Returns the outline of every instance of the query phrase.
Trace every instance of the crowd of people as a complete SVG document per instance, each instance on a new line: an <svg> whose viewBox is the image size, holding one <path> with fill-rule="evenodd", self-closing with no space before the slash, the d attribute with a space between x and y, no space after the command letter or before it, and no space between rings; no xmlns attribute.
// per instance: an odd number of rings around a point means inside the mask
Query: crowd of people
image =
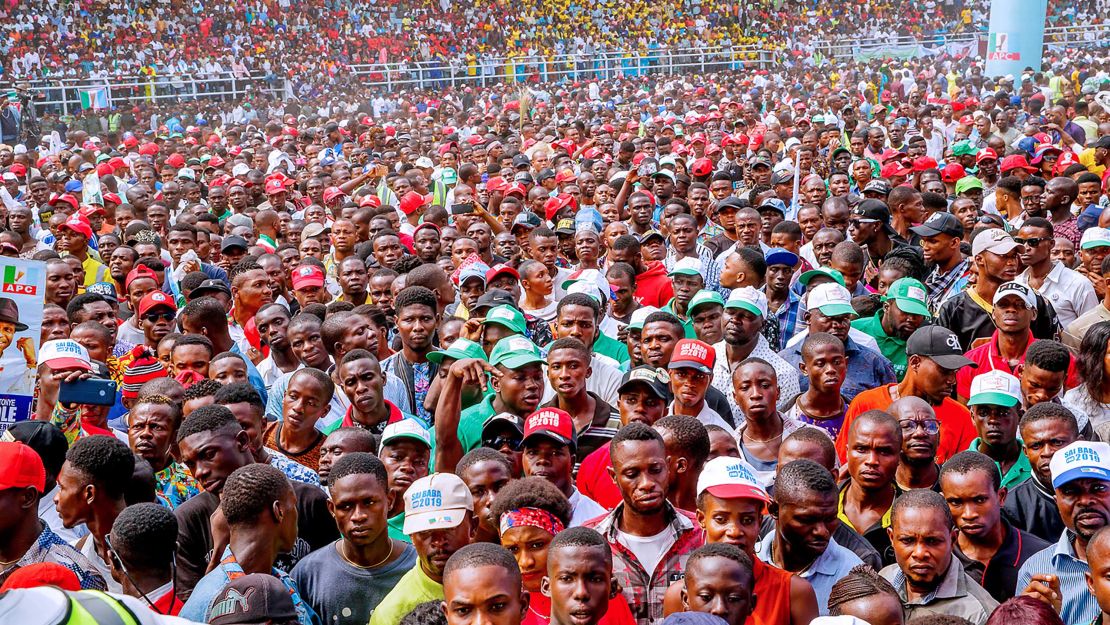
<svg viewBox="0 0 1110 625"><path fill-rule="evenodd" d="M176 103L136 108L125 118L35 116L33 100L0 101L0 255L42 262L45 284L38 352L26 349L37 320L0 297L0 377L36 372L32 417L6 429L0 451L0 622L167 623L705 625L1088 625L1110 611L1110 199L1110 60L1085 52L1015 76L989 77L970 59L839 65L819 77L806 68L591 80L519 91L500 85L443 94L415 90L364 100L327 94L301 102ZM101 403L62 402L66 389L89 381L114 383L118 394Z"/></svg>

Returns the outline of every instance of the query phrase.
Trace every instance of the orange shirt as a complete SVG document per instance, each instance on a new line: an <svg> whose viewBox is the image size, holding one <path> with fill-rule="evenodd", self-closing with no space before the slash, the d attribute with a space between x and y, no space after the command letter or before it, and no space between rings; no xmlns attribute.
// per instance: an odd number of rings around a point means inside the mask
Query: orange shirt
<svg viewBox="0 0 1110 625"><path fill-rule="evenodd" d="M957 401L946 397L940 405L933 407L940 425L940 433L937 462L942 463L958 452L968 449L971 443L978 435L972 422L969 410ZM887 410L894 401L889 390L896 385L887 385L862 392L853 399L845 416L844 422L836 441L836 450L841 463L846 462L847 444L847 434L855 417L870 410Z"/></svg>
<svg viewBox="0 0 1110 625"><path fill-rule="evenodd" d="M791 573L762 561L753 555L752 557L754 584L754 592L757 598L756 606L747 619L744 625L790 625L791 621L790 600Z"/></svg>

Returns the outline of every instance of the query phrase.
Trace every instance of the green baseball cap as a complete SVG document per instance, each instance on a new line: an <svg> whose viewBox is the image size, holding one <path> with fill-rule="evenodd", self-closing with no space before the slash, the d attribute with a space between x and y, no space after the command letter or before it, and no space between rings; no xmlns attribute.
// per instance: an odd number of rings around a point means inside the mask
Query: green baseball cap
<svg viewBox="0 0 1110 625"><path fill-rule="evenodd" d="M660 308L649 306L645 306L635 310L632 314L628 326L629 329L636 330L642 330L647 317L656 312L660 312Z"/></svg>
<svg viewBox="0 0 1110 625"><path fill-rule="evenodd" d="M799 281L803 286L807 286L812 279L818 276L826 276L842 286L846 286L846 282L843 274L839 271L830 267L823 266L805 272L799 277Z"/></svg>
<svg viewBox="0 0 1110 625"><path fill-rule="evenodd" d="M494 347L490 355L489 362L493 365L501 365L511 369L517 369L533 363L545 363L545 359L537 346L530 340L522 336L514 335L502 339Z"/></svg>
<svg viewBox="0 0 1110 625"><path fill-rule="evenodd" d="M727 308L744 310L765 319L767 316L767 300L765 295L757 289L749 286L737 288L732 290L725 306Z"/></svg>
<svg viewBox="0 0 1110 625"><path fill-rule="evenodd" d="M882 301L894 300L900 310L908 314L921 315L927 317L932 317L927 305L927 290L921 282L912 278L901 278L892 283Z"/></svg>
<svg viewBox="0 0 1110 625"><path fill-rule="evenodd" d="M428 360L438 365L442 364L444 359L449 358L457 360L476 358L486 360L486 354L478 343L464 338L458 338L445 349L437 351L433 351L427 354Z"/></svg>
<svg viewBox="0 0 1110 625"><path fill-rule="evenodd" d="M522 312L514 307L507 305L500 305L492 308L488 311L482 323L483 325L494 324L500 325L518 334L522 335L526 333L526 322Z"/></svg>
<svg viewBox="0 0 1110 625"><path fill-rule="evenodd" d="M1018 406L1023 398L1019 379L1013 375L996 370L974 376L971 383L971 394L967 406L986 405L994 405L1008 407Z"/></svg>
<svg viewBox="0 0 1110 625"><path fill-rule="evenodd" d="M972 144L970 140L962 140L952 145L953 156L959 156L974 155L978 153L978 149Z"/></svg>
<svg viewBox="0 0 1110 625"><path fill-rule="evenodd" d="M694 315L696 309L700 306L707 304L715 304L724 306L724 298L717 292L702 289L698 291L692 298L689 303L687 309L690 316Z"/></svg>
<svg viewBox="0 0 1110 625"><path fill-rule="evenodd" d="M688 257L679 260L675 262L668 276L672 277L676 275L698 276L702 275L701 263L698 258Z"/></svg>
<svg viewBox="0 0 1110 625"><path fill-rule="evenodd" d="M955 187L955 193L958 195L970 189L978 189L982 190L985 188L983 182L975 176L969 175L957 180Z"/></svg>

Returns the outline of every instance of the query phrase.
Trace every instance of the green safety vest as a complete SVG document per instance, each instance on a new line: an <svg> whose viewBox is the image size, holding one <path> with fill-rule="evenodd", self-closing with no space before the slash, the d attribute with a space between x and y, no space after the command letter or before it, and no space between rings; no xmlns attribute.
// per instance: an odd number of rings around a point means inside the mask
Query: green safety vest
<svg viewBox="0 0 1110 625"><path fill-rule="evenodd" d="M141 621L125 605L103 592L92 590L84 590L79 592L64 591L69 601L69 612L65 621L65 625L140 625Z"/></svg>

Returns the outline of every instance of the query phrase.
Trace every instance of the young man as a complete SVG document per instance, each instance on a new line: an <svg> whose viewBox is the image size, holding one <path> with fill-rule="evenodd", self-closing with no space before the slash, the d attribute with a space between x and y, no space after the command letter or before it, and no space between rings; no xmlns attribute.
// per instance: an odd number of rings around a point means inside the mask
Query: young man
<svg viewBox="0 0 1110 625"><path fill-rule="evenodd" d="M1096 533L1110 523L1110 443L1077 441L1053 454L1050 466L1057 507L1066 528L1053 545L1035 554L1024 563L1018 573L1016 589L1023 594L1034 596L1057 610L1065 623L1088 623L1101 613L1084 585L1085 577L1091 570L1087 546Z"/></svg>
<svg viewBox="0 0 1110 625"><path fill-rule="evenodd" d="M328 508L339 528L341 539L306 556L290 573L305 600L311 605L325 623L347 622L366 623L379 603L397 584L402 576L417 564L416 550L411 544L389 537L387 521L388 495L386 470L381 461L369 453L353 452L342 455L330 468Z"/></svg>
<svg viewBox="0 0 1110 625"><path fill-rule="evenodd" d="M801 352L802 356L801 369L809 382L807 390L792 400L784 416L819 427L835 439L840 430L850 402L841 392L847 373L847 361L843 343L833 335L822 332L808 334L802 345Z"/></svg>
<svg viewBox="0 0 1110 625"><path fill-rule="evenodd" d="M677 342L668 365L672 394L674 399L668 413L695 417L704 425L715 425L731 431L733 427L731 420L725 420L724 416L710 408L706 400L706 394L709 388L715 363L716 353L712 346L696 339L687 338ZM733 414L729 412L728 417L733 418Z"/></svg>
<svg viewBox="0 0 1110 625"><path fill-rule="evenodd" d="M796 574L810 582L816 595L818 613L827 615L828 600L832 585L862 561L852 552L831 538L830 529L838 516L834 480L828 470L811 460L801 459L793 461L782 467L776 480L774 501L767 508L776 521L775 530L767 534L756 546L755 554L766 563Z"/></svg>
<svg viewBox="0 0 1110 625"><path fill-rule="evenodd" d="M907 366L906 341L931 315L927 305L925 286L913 278L901 278L891 283L882 299L882 309L872 317L853 321L852 327L875 339L883 356L891 363L898 381L904 377Z"/></svg>
<svg viewBox="0 0 1110 625"><path fill-rule="evenodd" d="M935 314L946 301L962 292L968 284L972 268L971 260L963 255L960 246L965 233L963 225L955 215L947 212L934 212L921 225L910 228L910 232L920 237L920 242L925 261L934 265L933 269L925 280L929 295L928 300L930 311Z"/></svg>
<svg viewBox="0 0 1110 625"><path fill-rule="evenodd" d="M547 378L556 396L540 408L556 408L568 412L572 417L577 438L575 461L576 465L591 453L611 439L620 425L619 413L608 403L586 388L588 379L593 373L589 348L577 338L567 336L556 340L548 346L547 359Z"/></svg>
<svg viewBox="0 0 1110 625"><path fill-rule="evenodd" d="M566 412L557 408L541 408L524 419L524 435L521 443L524 475L542 477L552 483L566 496L572 507L571 527L580 526L605 514L606 510L588 497L580 493L574 485L573 473L577 439L576 429L572 417Z"/></svg>
<svg viewBox="0 0 1110 625"><path fill-rule="evenodd" d="M1052 249L1055 238L1052 223L1045 218L1030 218L1023 223L1014 240L1023 246L1023 251L1019 255L1025 270L1013 280L1034 289L1051 303L1062 328L1068 328L1078 317L1100 304L1090 280L1052 258Z"/></svg>
<svg viewBox="0 0 1110 625"><path fill-rule="evenodd" d="M547 575L542 582L544 591L551 601L550 621L551 625L630 625L634 622L627 604L613 575L612 551L604 537L594 530L581 527L572 527L558 533L547 547Z"/></svg>
<svg viewBox="0 0 1110 625"><path fill-rule="evenodd" d="M1001 507L1008 490L1002 485L996 465L991 459L976 451L965 451L956 455L942 466L940 483L943 495L953 519L957 533L953 548L966 573L998 601L1003 602L1015 595L1018 569L1033 554L1049 546L1047 542L1014 527L1002 518Z"/></svg>
<svg viewBox="0 0 1110 625"><path fill-rule="evenodd" d="M839 507L842 520L871 543L886 565L894 561L886 529L890 524L890 510L897 493L895 475L902 446L902 433L899 423L890 415L877 409L861 414L848 428L846 436L848 453L846 462L849 478L840 486Z"/></svg>
<svg viewBox="0 0 1110 625"><path fill-rule="evenodd" d="M455 467L455 472L466 484L474 500L474 513L478 520L474 541L499 543L499 523L492 517L491 506L498 493L514 479L514 475L520 475L519 471L514 472L513 463L497 450L486 447L479 447L465 454Z"/></svg>
<svg viewBox="0 0 1110 625"><path fill-rule="evenodd" d="M712 347L716 353L711 386L725 396L734 415L741 414L733 392L732 373L740 363L750 358L760 358L774 366L781 387L779 409L785 409L788 402L800 392L800 372L780 357L771 348L762 331L768 315L766 295L751 287L742 287L732 290L724 306L723 329L723 340Z"/></svg>
<svg viewBox="0 0 1110 625"><path fill-rule="evenodd" d="M705 545L696 550L688 560L684 584L681 590L682 600L685 611L709 613L719 617L730 625L743 625L751 615L755 606L753 559L733 545L719 543Z"/></svg>
<svg viewBox="0 0 1110 625"><path fill-rule="evenodd" d="M5 520L0 532L0 562L0 580L6 581L11 574L20 568L43 562L58 563L76 574L82 589L106 590L105 579L87 558L56 535L38 516L39 501L45 491L46 473L42 460L32 448L20 442L0 441L0 504L0 517Z"/></svg>
<svg viewBox="0 0 1110 625"><path fill-rule="evenodd" d="M520 569L512 555L503 547L486 543L479 543L464 547L453 554L447 562L443 572L443 608L448 625L470 625L474 623L488 623L492 625L521 625L529 614L529 594L522 586Z"/></svg>
<svg viewBox="0 0 1110 625"><path fill-rule="evenodd" d="M591 352L591 363L592 373L587 380L587 390L591 391L606 402L614 402L616 398L616 389L620 383L622 363L628 360L625 345L601 334L599 325L603 315L603 307L597 298L583 293L569 293L558 302L554 327L555 338L573 337L583 342Z"/></svg>
<svg viewBox="0 0 1110 625"><path fill-rule="evenodd" d="M221 405L207 405L193 410L184 420L177 437L181 460L205 490L175 509L179 525L177 564L179 596L187 598L198 581L207 572L213 553L222 553L224 537L214 536L211 519L220 504L220 496L229 475L237 469L255 463L248 434L228 407ZM295 527L299 528L294 546L285 550L289 555L282 558L281 568L291 570L299 558L334 541L338 532L327 511L326 495L317 487L291 480L297 508Z"/></svg>
<svg viewBox="0 0 1110 625"><path fill-rule="evenodd" d="M669 583L684 571L686 561L692 551L704 543L704 532L695 523L695 515L674 508L665 498L669 477L665 444L658 432L643 423L630 423L618 431L609 448L612 464L609 473L620 488L623 501L610 513L586 524L604 535L614 553L614 573L639 625L647 625L662 618L664 594Z"/></svg>
<svg viewBox="0 0 1110 625"><path fill-rule="evenodd" d="M880 574L894 585L902 601L907 621L912 621L915 615L940 614L963 618L975 625L984 625L998 602L966 573L959 559L953 556L954 531L952 527L952 518L944 496L931 490L917 489L904 494L895 502L891 512L890 538L898 561L884 568Z"/></svg>
<svg viewBox="0 0 1110 625"><path fill-rule="evenodd" d="M243 382L233 382L218 389L214 396L215 404L227 407L233 414L248 436L250 447L255 461L275 466L292 480L319 487L319 477L315 471L289 458L282 453L266 445L266 420L264 416L264 403L250 384Z"/></svg>
<svg viewBox="0 0 1110 625"><path fill-rule="evenodd" d="M335 384L327 374L315 368L304 368L295 372L290 379L283 400L283 420L264 425L266 444L295 462L313 471L318 471L322 444L325 438L316 425L327 414L335 391Z"/></svg>
<svg viewBox="0 0 1110 625"><path fill-rule="evenodd" d="M416 419L407 418L388 425L383 432L378 457L384 464L388 477L387 490L389 499L388 514L389 531L392 538L408 542L408 535L404 530L405 519L404 496L414 481L426 477L430 472L433 442L430 432Z"/></svg>
<svg viewBox="0 0 1110 625"><path fill-rule="evenodd" d="M1032 469L1024 452L1021 440L1016 436L1022 400L1020 382L1016 377L1000 371L993 371L978 376L971 381L971 397L968 403L971 410L973 422L979 435L968 448L986 455L995 461L1002 476L1001 487L1008 489L1019 484L1029 478Z"/></svg>
<svg viewBox="0 0 1110 625"><path fill-rule="evenodd" d="M473 500L464 482L454 474L436 473L414 481L405 495L405 516L404 531L411 539L417 554L417 562L397 583L391 592L378 604L369 621L370 625L393 625L420 603L444 599L445 568L451 556L472 542L477 519L473 514ZM509 560L516 566L512 556L505 553ZM515 587L520 588L519 577Z"/></svg>
<svg viewBox="0 0 1110 625"><path fill-rule="evenodd" d="M183 465L175 460L171 452L182 417L181 404L163 395L149 395L138 399L130 410L128 434L129 444L135 455L149 462L155 474L157 492L161 493L172 508L176 508L192 497L200 493L200 487L196 480Z"/></svg>
<svg viewBox="0 0 1110 625"><path fill-rule="evenodd" d="M182 618L197 621L205 621L214 599L233 578L252 573L270 574L279 579L291 594L300 625L313 625L320 620L311 606L301 599L298 588L289 576L276 565L279 554L293 550L297 539L297 500L291 484L279 470L267 465L251 464L238 469L229 475L221 493L220 509L226 521L229 533L227 546L223 549L218 566L199 580L181 611Z"/></svg>
<svg viewBox="0 0 1110 625"><path fill-rule="evenodd" d="M168 615L177 615L185 604L175 595L176 583L173 564L177 543L178 527L176 519L172 511L157 503L138 503L125 508L113 523L107 548L112 576L122 589L122 593L143 599L157 612Z"/></svg>
<svg viewBox="0 0 1110 625"><path fill-rule="evenodd" d="M427 354L434 350L434 335L438 318L436 297L430 290L423 287L413 286L399 292L394 303L397 314L397 326L402 346L401 350L381 363L383 373L396 375L404 384L414 414L428 424L433 422L432 415L424 406L424 399L439 367L427 359Z"/></svg>
<svg viewBox="0 0 1110 625"><path fill-rule="evenodd" d="M135 469L135 458L127 444L113 437L103 436L90 436L76 440L66 455L66 460L58 477L58 491L53 500L65 526L71 528L79 524L85 524L91 534L83 538L75 545L105 579L111 578L110 568L100 554L105 552L106 539L117 517L126 506L124 495ZM113 592L119 592L122 588L113 580L107 587Z"/></svg>
<svg viewBox="0 0 1110 625"><path fill-rule="evenodd" d="M337 429L327 436L321 448L319 476L323 485L328 486L331 466L341 457L346 454L358 452L377 454L377 441L373 434L363 429L357 427L345 426Z"/></svg>
<svg viewBox="0 0 1110 625"><path fill-rule="evenodd" d="M1080 435L1074 414L1067 408L1057 403L1047 402L1030 407L1022 417L1019 426L1025 454L1031 469L1030 478L1012 488L1003 504L1003 515L1018 528L1047 541L1056 541L1064 531L1065 526L1057 506L1050 465L1053 457L1058 451L1077 441Z"/></svg>

